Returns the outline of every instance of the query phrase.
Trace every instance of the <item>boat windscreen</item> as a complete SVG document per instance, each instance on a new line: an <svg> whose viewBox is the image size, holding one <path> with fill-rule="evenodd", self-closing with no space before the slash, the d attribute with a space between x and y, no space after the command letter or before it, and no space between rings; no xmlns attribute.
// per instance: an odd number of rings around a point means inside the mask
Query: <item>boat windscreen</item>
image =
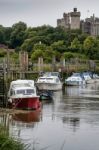
<svg viewBox="0 0 99 150"><path fill-rule="evenodd" d="M53 80L53 78L47 78L49 77L45 78L40 78L40 80Z"/></svg>
<svg viewBox="0 0 99 150"><path fill-rule="evenodd" d="M25 94L25 90L21 89L19 90L17 90L16 93L19 94Z"/></svg>
<svg viewBox="0 0 99 150"><path fill-rule="evenodd" d="M27 89L26 92L26 94L31 94L35 93L34 89Z"/></svg>
<svg viewBox="0 0 99 150"><path fill-rule="evenodd" d="M22 86L26 87L30 87L31 86L27 83L19 83L21 84L16 84L12 85L13 89L15 87L24 87Z"/></svg>
<svg viewBox="0 0 99 150"><path fill-rule="evenodd" d="M21 90L17 90L16 93L19 94L24 94L22 95L29 94L34 94L35 93L34 89L19 89Z"/></svg>

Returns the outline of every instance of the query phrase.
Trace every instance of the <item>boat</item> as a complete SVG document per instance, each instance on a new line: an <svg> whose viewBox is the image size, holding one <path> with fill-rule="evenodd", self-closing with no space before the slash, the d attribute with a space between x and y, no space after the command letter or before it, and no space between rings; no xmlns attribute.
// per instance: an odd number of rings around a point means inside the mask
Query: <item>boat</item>
<svg viewBox="0 0 99 150"><path fill-rule="evenodd" d="M83 71L82 75L84 78L86 82L86 84L91 84L95 83L95 78L93 78L93 73L88 71L84 72Z"/></svg>
<svg viewBox="0 0 99 150"><path fill-rule="evenodd" d="M41 102L43 100L53 100L53 92L52 91L44 90L45 91L40 91L39 95L40 97Z"/></svg>
<svg viewBox="0 0 99 150"><path fill-rule="evenodd" d="M67 85L74 86L85 85L86 83L86 82L81 73L73 73L71 76L66 79L65 80L65 84Z"/></svg>
<svg viewBox="0 0 99 150"><path fill-rule="evenodd" d="M36 85L39 91L40 90L49 90L54 91L63 89L62 88L62 83L59 77L58 76L54 76L49 74L45 74L47 75L43 75L43 76L38 78L36 84Z"/></svg>
<svg viewBox="0 0 99 150"><path fill-rule="evenodd" d="M93 78L95 81L95 83L99 83L99 75L95 73L93 73Z"/></svg>
<svg viewBox="0 0 99 150"><path fill-rule="evenodd" d="M37 95L36 88L34 84L34 81L32 80L14 80L16 81L12 81L10 85L10 87L8 93L8 106L11 108L21 109L34 110L40 109L41 105L40 101L39 100L39 96Z"/></svg>

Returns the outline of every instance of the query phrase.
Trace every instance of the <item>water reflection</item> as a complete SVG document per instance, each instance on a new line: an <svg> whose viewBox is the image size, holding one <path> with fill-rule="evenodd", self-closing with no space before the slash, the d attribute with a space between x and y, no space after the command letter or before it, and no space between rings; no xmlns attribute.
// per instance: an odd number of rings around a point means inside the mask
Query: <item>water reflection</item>
<svg viewBox="0 0 99 150"><path fill-rule="evenodd" d="M18 121L21 122L25 123L38 122L40 121L40 113L42 112L38 111L33 111L35 112L29 112L21 113L17 113L13 115L12 114L12 119L18 122Z"/></svg>
<svg viewBox="0 0 99 150"><path fill-rule="evenodd" d="M17 138L23 141L24 143L29 145L29 149L31 150L35 149L36 150L44 149L53 150L61 150L59 149L66 150L85 150L98 150L99 144L98 145L99 133L98 135L99 129L99 85L97 84L91 84L83 87L64 87L63 91L54 92L53 99L53 101L46 101L42 102L43 107L41 112L28 112L10 115L9 114L5 115L7 116L3 115L0 117L0 122L4 123L4 125L8 127L7 128L9 131L9 135Z"/></svg>

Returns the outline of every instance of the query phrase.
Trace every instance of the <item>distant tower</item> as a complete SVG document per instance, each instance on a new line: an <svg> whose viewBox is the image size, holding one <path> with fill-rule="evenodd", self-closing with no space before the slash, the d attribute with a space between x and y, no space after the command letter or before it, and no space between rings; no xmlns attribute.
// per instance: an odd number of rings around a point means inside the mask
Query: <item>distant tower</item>
<svg viewBox="0 0 99 150"><path fill-rule="evenodd" d="M65 21L65 27L66 29L70 28L70 14L68 13L63 13L64 23Z"/></svg>
<svg viewBox="0 0 99 150"><path fill-rule="evenodd" d="M80 12L77 12L77 8L74 8L73 12L70 13L71 19L71 27L69 28L74 29L80 29Z"/></svg>
<svg viewBox="0 0 99 150"><path fill-rule="evenodd" d="M57 26L61 26L66 28L67 30L70 26L70 18L69 13L67 14L68 13L63 13L63 18L59 19L57 19Z"/></svg>

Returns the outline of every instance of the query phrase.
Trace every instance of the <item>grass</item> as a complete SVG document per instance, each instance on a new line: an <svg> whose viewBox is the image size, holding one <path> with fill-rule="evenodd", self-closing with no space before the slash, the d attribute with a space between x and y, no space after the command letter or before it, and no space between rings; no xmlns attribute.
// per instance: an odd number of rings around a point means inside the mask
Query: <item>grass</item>
<svg viewBox="0 0 99 150"><path fill-rule="evenodd" d="M21 142L17 141L16 140L9 137L8 131L6 131L4 127L0 125L0 150L25 150L25 147Z"/></svg>

